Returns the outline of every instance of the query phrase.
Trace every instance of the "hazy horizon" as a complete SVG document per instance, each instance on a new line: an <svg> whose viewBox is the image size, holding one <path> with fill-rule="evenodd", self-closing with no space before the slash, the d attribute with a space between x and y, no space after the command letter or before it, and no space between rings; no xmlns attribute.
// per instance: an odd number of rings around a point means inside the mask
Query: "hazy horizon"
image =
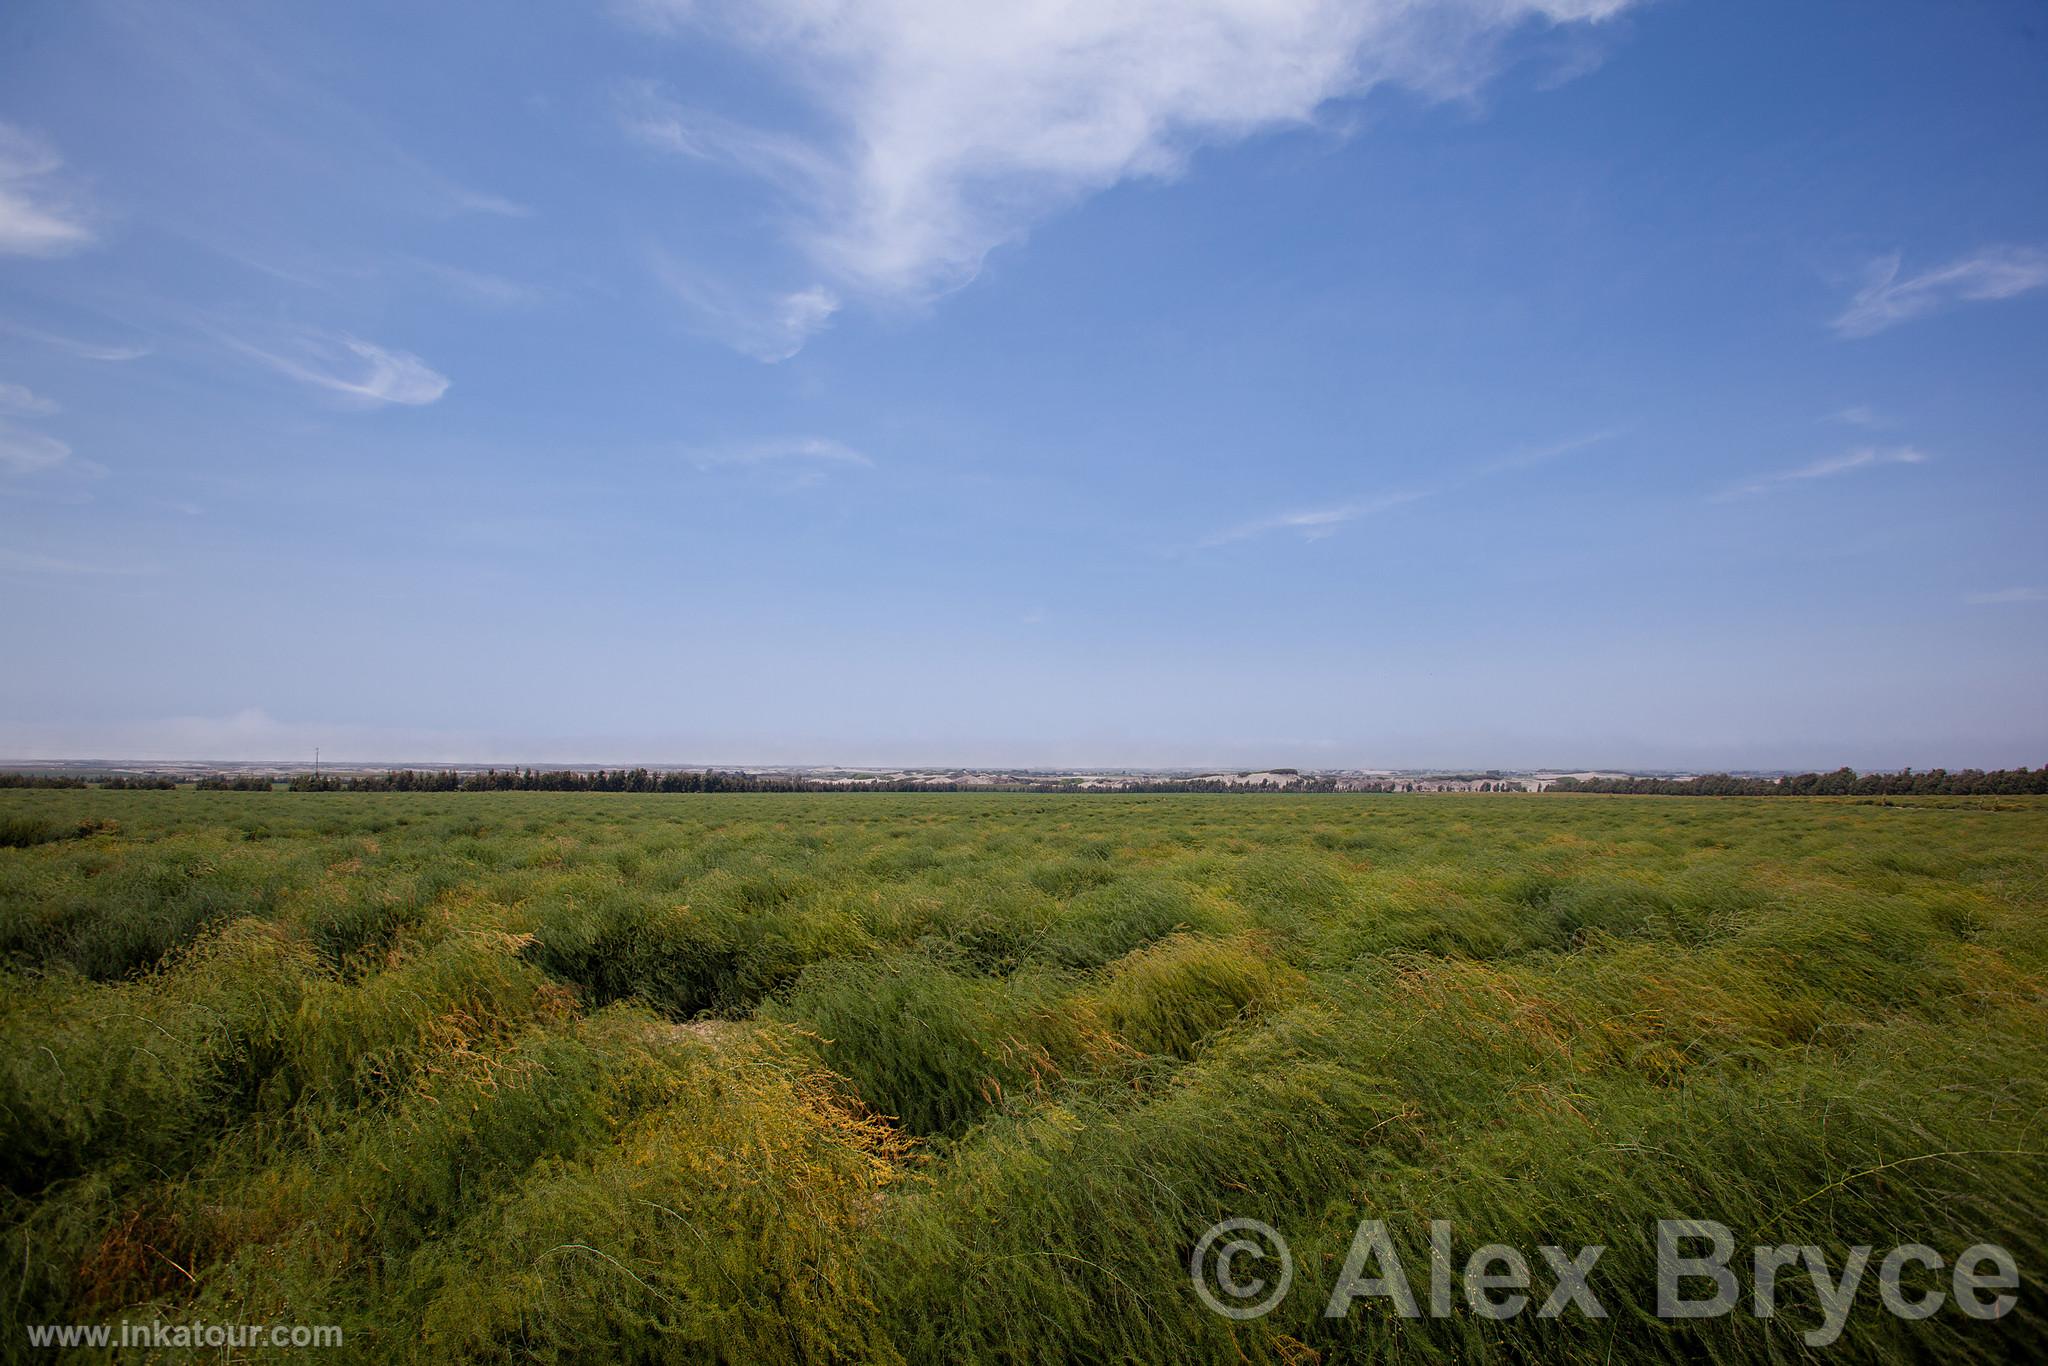
<svg viewBox="0 0 2048 1366"><path fill-rule="evenodd" d="M28 0L0 26L0 753L449 759L1184 766L1777 768L2022 765L2048 758L2048 459L2048 93L2037 7L1540 0L997 7L972 13L917 0L833 9L656 0L498 15L459 6L254 7Z"/></svg>
<svg viewBox="0 0 2048 1366"><path fill-rule="evenodd" d="M2030 747L1989 742L1945 748L1926 744L1858 752L1852 747L1810 743L1786 744L1775 754L1757 746L1700 747L1639 745L1626 748L1504 743L1499 752L1409 750L1386 747L1249 742L1200 752L1166 743L1113 746L1001 744L853 749L782 747L765 743L755 750L715 744L637 747L600 741L526 747L488 742L389 749L319 746L319 763L331 766L758 768L1134 770L1138 771L1249 770L1283 767L1319 770L1483 771L1768 772L1831 771L1844 765L1863 771L2032 768L2048 762L2048 741ZM315 751L255 745L209 749L77 749L66 752L0 751L0 768L30 764L252 764L311 769Z"/></svg>

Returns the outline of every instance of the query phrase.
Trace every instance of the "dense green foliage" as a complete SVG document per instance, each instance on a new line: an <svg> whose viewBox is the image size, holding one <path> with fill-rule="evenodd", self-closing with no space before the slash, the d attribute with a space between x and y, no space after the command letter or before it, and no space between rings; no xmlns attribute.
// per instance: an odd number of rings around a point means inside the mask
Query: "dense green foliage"
<svg viewBox="0 0 2048 1366"><path fill-rule="evenodd" d="M1548 790L1559 793L1593 793L1631 795L1726 796L2003 796L2048 794L2048 764L2039 769L1984 770L1970 769L1858 773L1846 767L1827 773L1806 773L1777 778L1709 774L1690 778L1565 778L1556 781Z"/></svg>
<svg viewBox="0 0 2048 1366"><path fill-rule="evenodd" d="M1892 1318L1866 1282L1835 1354L1851 1360L2021 1360L2048 1351L2038 1277L2048 1260L2048 804L2037 800L1701 801L1525 797L495 795L13 791L1 805L0 936L0 1290L8 1356L26 1355L18 1324L119 1319L343 1324L349 1359L897 1361L1781 1360L1819 1354L1800 1338L1821 1317L1805 1275L1783 1274L1776 1318L1655 1319L1650 1228L1661 1217L1716 1218L1750 1244L1929 1244L1948 1257L1981 1240L2011 1249L2027 1282L2003 1320ZM1452 1219L1461 1256L1478 1243L1609 1245L1591 1280L1611 1318L1394 1318L1380 1299L1321 1317L1356 1224L1383 1217L1419 1279L1428 1219ZM1224 1216L1261 1218L1292 1240L1296 1289L1269 1317L1235 1323L1204 1308L1186 1271L1197 1238Z"/></svg>

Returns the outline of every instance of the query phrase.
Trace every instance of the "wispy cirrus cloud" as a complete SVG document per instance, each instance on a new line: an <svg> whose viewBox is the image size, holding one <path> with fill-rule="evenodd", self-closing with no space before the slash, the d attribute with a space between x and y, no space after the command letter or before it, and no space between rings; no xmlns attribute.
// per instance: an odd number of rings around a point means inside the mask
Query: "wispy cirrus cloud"
<svg viewBox="0 0 2048 1366"><path fill-rule="evenodd" d="M1965 602L1971 605L2000 605L2048 603L2048 587L2013 587L2004 589L1966 595Z"/></svg>
<svg viewBox="0 0 2048 1366"><path fill-rule="evenodd" d="M769 184L786 199L785 235L824 298L924 302L972 280L989 252L1068 204L1127 180L1174 178L1200 146L1237 141L1270 129L1313 124L1326 103L1396 84L1439 99L1470 95L1494 72L1505 37L1528 25L1589 25L1613 17L1635 0L1334 0L1105 0L1092 4L1026 0L998 6L962 6L951 0L745 0L636 0L628 12L659 29L722 37L794 84L814 116L803 133L743 126L636 86L621 100L620 123L628 135L680 155L739 168ZM791 319L783 321L822 326L829 308Z"/></svg>
<svg viewBox="0 0 2048 1366"><path fill-rule="evenodd" d="M1832 478L1857 471L1887 466L1924 464L1930 457L1913 446L1890 448L1867 447L1819 460L1804 466L1764 475L1727 488L1714 495L1714 501L1727 501L1767 493L1787 485Z"/></svg>
<svg viewBox="0 0 2048 1366"><path fill-rule="evenodd" d="M687 310L699 328L735 350L768 364L793 358L809 338L824 327L841 306L839 298L821 285L782 294L764 300L751 298L704 273L688 269L666 253L655 252L652 259L656 277Z"/></svg>
<svg viewBox="0 0 2048 1366"><path fill-rule="evenodd" d="M1623 428L1616 427L1589 432L1573 437L1517 450L1477 467L1461 483L1494 475L1529 469L1548 464L1613 440L1623 434Z"/></svg>
<svg viewBox="0 0 2048 1366"><path fill-rule="evenodd" d="M441 399L451 382L412 353L388 349L350 336L306 332L285 343L262 347L243 339L223 334L221 339L236 350L285 375L366 406L423 406Z"/></svg>
<svg viewBox="0 0 2048 1366"><path fill-rule="evenodd" d="M690 456L700 469L739 465L803 465L872 468L875 462L865 453L833 438L808 436L770 439L717 447L696 448Z"/></svg>
<svg viewBox="0 0 2048 1366"><path fill-rule="evenodd" d="M1254 539L1275 533L1292 533L1306 541L1322 540L1334 534L1347 523L1429 496L1426 492L1403 492L1329 506L1291 511L1242 523L1201 541L1198 548L1207 549Z"/></svg>
<svg viewBox="0 0 2048 1366"><path fill-rule="evenodd" d="M72 453L69 444L55 438L0 421L0 470L13 475L27 475L41 473L62 465L70 459Z"/></svg>
<svg viewBox="0 0 2048 1366"><path fill-rule="evenodd" d="M59 411L59 407L54 401L35 393L25 386L7 382L0 382L0 411L33 416L44 416L53 415Z"/></svg>
<svg viewBox="0 0 2048 1366"><path fill-rule="evenodd" d="M121 363L143 358L153 353L151 346L138 344L106 344L84 341L0 319L0 331L48 346L78 358L111 363Z"/></svg>
<svg viewBox="0 0 2048 1366"><path fill-rule="evenodd" d="M61 255L90 244L95 237L84 215L56 177L63 160L47 141L13 125L0 122L0 254L46 257Z"/></svg>
<svg viewBox="0 0 2048 1366"><path fill-rule="evenodd" d="M1197 548L1211 548L1279 532L1293 532L1305 540L1319 540L1334 534L1347 523L1405 504L1454 493L1494 478L1540 467L1610 442L1622 434L1622 427L1594 430L1569 438L1519 448L1494 459L1463 467L1432 486L1287 513L1242 523L1200 542Z"/></svg>
<svg viewBox="0 0 2048 1366"><path fill-rule="evenodd" d="M547 294L543 289L499 274L457 266L421 257L405 257L401 260L414 271L433 281L454 296L493 308L508 309L528 307L537 303Z"/></svg>
<svg viewBox="0 0 2048 1366"><path fill-rule="evenodd" d="M875 462L868 454L836 439L816 436L792 436L698 448L685 453L699 471L708 473L715 470L752 471L775 487L791 492L814 488L828 481L835 472L857 472L874 468Z"/></svg>
<svg viewBox="0 0 2048 1366"><path fill-rule="evenodd" d="M1826 421L1873 430L1888 428L1896 424L1889 417L1868 405L1851 405L1827 415Z"/></svg>
<svg viewBox="0 0 2048 1366"><path fill-rule="evenodd" d="M423 169L422 175L427 177L450 213L471 213L519 219L531 216L532 208L501 195L464 186Z"/></svg>
<svg viewBox="0 0 2048 1366"><path fill-rule="evenodd" d="M2048 286L2048 250L2030 246L1991 246L1916 275L1902 276L1902 257L1895 253L1871 263L1868 280L1830 325L1844 338L1868 337L1903 322L1963 303L2007 299Z"/></svg>
<svg viewBox="0 0 2048 1366"><path fill-rule="evenodd" d="M615 105L619 126L632 138L652 148L700 160L717 162L775 184L799 199L823 192L838 173L835 162L799 137L764 130L692 108L671 98L655 80L636 80L623 83L616 92Z"/></svg>

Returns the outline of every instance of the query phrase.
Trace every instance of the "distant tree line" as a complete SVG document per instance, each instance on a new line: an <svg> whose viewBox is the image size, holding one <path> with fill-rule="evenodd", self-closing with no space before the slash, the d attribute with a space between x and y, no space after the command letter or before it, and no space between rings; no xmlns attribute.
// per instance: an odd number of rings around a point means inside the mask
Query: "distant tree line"
<svg viewBox="0 0 2048 1366"><path fill-rule="evenodd" d="M1627 778L1558 779L1547 790L1554 793L1595 793L1641 795L1720 796L1778 796L2009 795L2048 794L2048 764L2039 769L1977 770L1933 769L1917 773L1909 769L1894 773L1859 773L1846 766L1828 773L1805 773L1780 779L1712 774L1686 779Z"/></svg>
<svg viewBox="0 0 2048 1366"><path fill-rule="evenodd" d="M0 789L23 788L80 789L89 785L82 779L70 776L14 772L0 772Z"/></svg>
<svg viewBox="0 0 2048 1366"><path fill-rule="evenodd" d="M588 771L513 769L464 774L448 770L394 770L380 774L297 774L288 782L291 791L416 792L801 793L863 791L900 792L962 791L1077 792L1112 790L1085 786L1070 778L969 783L941 779L895 779L840 782L784 776L762 776L715 770L654 771L644 768ZM1286 784L1231 782L1219 779L1136 779L1116 784L1113 790L1132 793L1302 791L1329 792L1341 790L1335 777L1298 778Z"/></svg>
<svg viewBox="0 0 2048 1366"><path fill-rule="evenodd" d="M333 774L298 773L285 782L292 792L552 792L689 793L952 792L1080 793L1110 791L1133 793L1386 792L1400 790L1393 782L1299 775L1280 770L1290 781L1139 778L1092 786L1068 777L1031 778L992 783L915 778L832 781L786 776L762 776L719 770L656 771L638 767L627 769L572 770L496 769L467 774L451 770L394 769L383 773ZM85 788L96 785L76 776L0 772L0 788ZM198 791L273 791L276 780L262 776L213 774L192 783ZM115 790L175 789L179 782L169 777L114 775L98 780L97 787Z"/></svg>
<svg viewBox="0 0 2048 1366"><path fill-rule="evenodd" d="M493 769L478 773L406 769L347 775L299 773L285 784L293 792L423 792L808 793L840 792L1191 793L1413 793L1443 790L1439 785L1471 783L1457 790L1487 792L1527 790L1519 780L1496 780L1498 775L1410 780L1287 774L1288 783L1260 780L1137 778L1090 786L1070 777L1021 778L997 783L907 778L840 781L710 770L658 771L637 767L591 770ZM2037 770L1935 770L1859 774L1850 768L1778 778L1714 774L1685 778L1557 778L1546 790L1553 793L1702 796L2048 795L2048 764ZM0 788L84 789L92 784L77 776L0 771ZM195 781L198 790L250 792L275 790L270 777L216 774ZM179 784L169 777L114 775L98 780L99 787L114 790L173 789Z"/></svg>
<svg viewBox="0 0 2048 1366"><path fill-rule="evenodd" d="M0 771L0 789L40 788L73 790L86 788L95 784L79 776L23 772ZM156 789L175 789L178 785L177 780L167 777L120 775L109 775L96 781L98 787L111 790Z"/></svg>
<svg viewBox="0 0 2048 1366"><path fill-rule="evenodd" d="M662 793L800 792L856 790L958 790L961 784L907 780L842 784L786 777L759 777L742 773L717 771L658 771L636 768L594 771L513 769L464 774L449 770L393 770L380 774L324 775L296 774L287 785L291 791L414 792L573 792Z"/></svg>

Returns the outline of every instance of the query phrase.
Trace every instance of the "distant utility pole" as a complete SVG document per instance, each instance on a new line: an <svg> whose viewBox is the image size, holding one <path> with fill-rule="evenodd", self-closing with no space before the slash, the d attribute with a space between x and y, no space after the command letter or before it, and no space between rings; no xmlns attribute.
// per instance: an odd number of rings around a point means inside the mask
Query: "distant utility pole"
<svg viewBox="0 0 2048 1366"><path fill-rule="evenodd" d="M316 745L314 775L317 780L320 772L320 749Z"/></svg>

